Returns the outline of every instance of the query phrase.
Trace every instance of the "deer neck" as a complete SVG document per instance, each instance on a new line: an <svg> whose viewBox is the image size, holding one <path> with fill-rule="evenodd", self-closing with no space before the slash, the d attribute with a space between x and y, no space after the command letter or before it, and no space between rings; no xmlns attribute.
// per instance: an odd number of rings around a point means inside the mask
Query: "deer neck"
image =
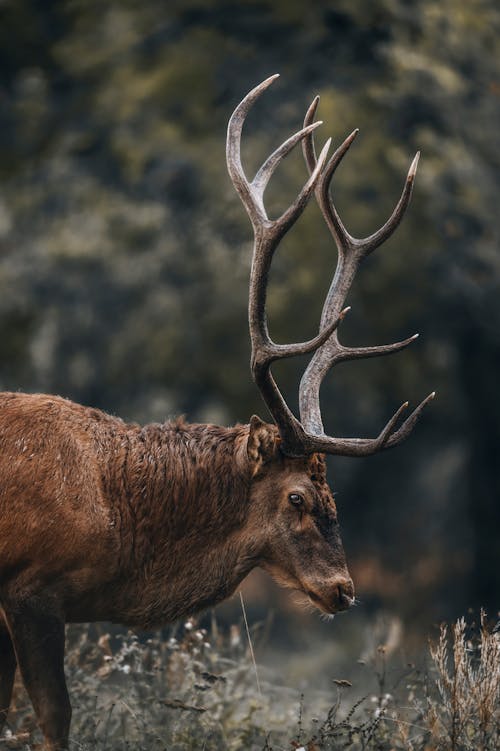
<svg viewBox="0 0 500 751"><path fill-rule="evenodd" d="M119 559L120 575L133 587L142 589L137 611L142 625L152 625L182 617L225 599L258 562L260 553L257 541L244 532L249 509L248 499L250 483L237 460L245 428L225 428L209 425L195 425L176 422L133 429L120 439L121 460L114 463L113 476L109 478L108 498L113 499L120 548Z"/></svg>

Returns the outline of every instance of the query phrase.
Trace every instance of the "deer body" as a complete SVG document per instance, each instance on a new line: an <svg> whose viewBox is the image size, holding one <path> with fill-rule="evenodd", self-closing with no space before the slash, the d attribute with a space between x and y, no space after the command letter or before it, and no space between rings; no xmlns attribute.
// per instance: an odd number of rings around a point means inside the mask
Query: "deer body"
<svg viewBox="0 0 500 751"><path fill-rule="evenodd" d="M50 751L67 747L71 709L64 676L64 623L108 620L140 628L156 627L214 605L229 596L256 565L262 566L287 586L307 592L327 613L350 606L353 592L336 523L336 513L321 457L290 458L281 453L278 429L253 417L250 424L229 428L178 421L141 427L53 395L2 393L0 401L0 725L6 720L16 667L20 669ZM297 492L308 505L308 520L287 500Z"/></svg>
<svg viewBox="0 0 500 751"><path fill-rule="evenodd" d="M329 140L316 159L313 136L317 97L307 112L303 129L288 139L267 158L250 183L241 164L240 143L243 124L250 107L275 79L274 75L252 90L235 109L228 126L227 157L229 175L249 215L255 235L249 294L249 324L252 347L251 373L276 424L266 424L254 415L249 424L228 428L177 422L139 426L54 396L0 393L0 729L7 714L17 666L34 706L49 751L67 749L71 710L64 674L64 623L106 620L142 627L158 626L213 605L228 597L255 566L263 567L281 583L301 593L326 614L344 610L354 603L354 592L340 538L334 499L326 480L324 453L363 457L397 445L409 436L432 393L400 424L403 404L376 438L336 438L324 434L318 397L323 377L337 362L395 352L414 342L415 336L391 345L351 348L340 343L337 330L348 309L343 306L359 264L396 229L410 200L418 156L413 160L398 205L384 226L368 238L356 239L347 232L328 193L333 173L354 139L354 131L326 162ZM298 218L314 193L338 249L338 266L323 307L320 333L308 342L281 345L271 341L265 311L268 273L279 241ZM310 176L294 202L277 220L268 218L263 200L265 188L279 162L301 141ZM271 364L281 358L314 353L299 386L300 421L290 410L271 373Z"/></svg>
<svg viewBox="0 0 500 751"><path fill-rule="evenodd" d="M141 627L155 627L195 612L230 595L260 557L256 535L241 537L248 510L249 479L237 457L249 428L226 428L177 422L140 427L57 397L40 395L2 394L0 398L0 477L5 478L0 489L0 589L4 597L48 593L58 603L67 622L106 620ZM20 535L19 518L24 524Z"/></svg>

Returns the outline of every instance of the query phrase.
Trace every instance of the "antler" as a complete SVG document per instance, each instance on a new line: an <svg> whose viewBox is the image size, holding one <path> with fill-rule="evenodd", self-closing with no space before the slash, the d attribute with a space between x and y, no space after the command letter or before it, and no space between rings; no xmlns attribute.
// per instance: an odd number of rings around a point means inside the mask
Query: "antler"
<svg viewBox="0 0 500 751"><path fill-rule="evenodd" d="M328 197L329 182L338 163L353 139L354 134L338 149L325 167L331 139L326 142L317 159L315 155L312 134L322 121L313 122L317 99L309 109L303 129L291 136L266 159L250 183L246 177L241 162L240 146L243 125L251 106L278 76L274 75L267 79L249 93L236 108L229 122L226 153L229 174L252 222L254 233L254 243L249 292L249 325L252 348L251 367L253 377L279 429L283 452L291 456L301 456L319 451L353 456L369 454L400 442L408 435L426 402L422 403L397 431L392 432L405 405L401 407L376 439L336 439L324 435L319 408L319 390L321 381L329 367L341 359L379 354L400 349L415 338L382 348L349 349L339 344L335 331L349 308L341 309L361 257L351 251L351 247L363 245L363 257L387 237L400 220L405 207L403 203L405 192L391 219L383 228L366 240L356 240L348 235ZM310 341L285 345L275 344L269 334L265 310L268 276L274 253L281 239L300 216L313 192L317 194L322 210L339 246L339 262L333 283L324 306L320 333ZM311 175L295 200L278 219L270 220L262 200L270 178L279 164L301 140ZM270 366L276 360L312 352L316 352L301 382L301 424L291 412L272 376ZM412 187L407 183L407 204ZM364 250L368 241L372 244L368 250Z"/></svg>
<svg viewBox="0 0 500 751"><path fill-rule="evenodd" d="M409 435L428 402L434 398L435 392L426 397L407 418L395 432L394 428L400 415L408 406L408 401L401 405L376 439L331 439L324 435L319 399L319 394L322 381L327 372L336 364L343 361L390 354L406 347L418 338L416 334L402 341L387 345L368 347L346 347L339 342L338 336L335 331L327 342L315 353L301 380L299 395L301 422L305 430L319 437L323 451L329 452L328 445L332 446L331 452L352 455L365 455L398 445ZM321 319L321 326L326 326L338 317L361 261L382 244L395 230L401 221L409 204L420 153L416 154L410 166L401 196L392 214L381 228L366 238L358 239L349 234L341 220L329 193L331 182L336 169L359 131L355 129L345 140L330 158L316 185L316 197L324 217L337 246L338 256L336 271L324 304ZM306 163L310 171L317 166L313 135L309 132L303 143L303 150ZM304 125L308 126L315 116L319 100L317 96L306 113Z"/></svg>

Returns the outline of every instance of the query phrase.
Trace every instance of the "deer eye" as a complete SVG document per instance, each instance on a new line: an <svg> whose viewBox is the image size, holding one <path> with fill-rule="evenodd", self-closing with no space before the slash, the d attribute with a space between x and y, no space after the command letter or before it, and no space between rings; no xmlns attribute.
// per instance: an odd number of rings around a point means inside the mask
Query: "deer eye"
<svg viewBox="0 0 500 751"><path fill-rule="evenodd" d="M292 505L296 507L300 507L304 503L304 499L303 498L300 494L296 493L290 493L288 497L289 500Z"/></svg>

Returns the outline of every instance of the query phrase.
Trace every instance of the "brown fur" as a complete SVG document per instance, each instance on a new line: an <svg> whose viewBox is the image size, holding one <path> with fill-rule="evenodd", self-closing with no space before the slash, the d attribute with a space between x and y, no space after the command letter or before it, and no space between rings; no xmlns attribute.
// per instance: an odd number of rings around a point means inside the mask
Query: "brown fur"
<svg viewBox="0 0 500 751"><path fill-rule="evenodd" d="M52 395L0 394L0 596L5 622L0 629L0 699L8 706L15 663L12 647L50 749L66 748L71 711L62 668L65 622L105 620L141 627L158 626L220 602L231 594L254 566L262 566L284 584L306 593L321 609L331 612L349 605L353 593L336 524L336 509L326 481L324 459L318 455L300 459L286 458L280 451L277 429L254 417L250 424L229 428L178 421L141 427ZM305 502L299 510L291 505L289 493L301 493ZM44 640L44 650L38 648L38 640Z"/></svg>

